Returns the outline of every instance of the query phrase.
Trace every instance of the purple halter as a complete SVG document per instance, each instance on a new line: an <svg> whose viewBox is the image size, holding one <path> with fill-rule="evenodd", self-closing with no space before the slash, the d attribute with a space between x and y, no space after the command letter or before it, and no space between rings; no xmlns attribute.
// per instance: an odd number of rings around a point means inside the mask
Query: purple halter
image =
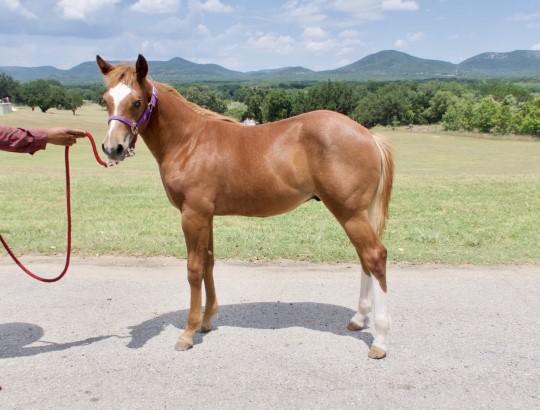
<svg viewBox="0 0 540 410"><path fill-rule="evenodd" d="M134 137L130 143L130 151L134 149L138 134L139 134L139 127L147 123L150 119L152 112L155 107L157 103L157 89L153 86L152 96L150 101L146 109L137 122L133 122L124 117L116 115L111 115L108 119L108 123L114 120L120 121L129 126Z"/></svg>

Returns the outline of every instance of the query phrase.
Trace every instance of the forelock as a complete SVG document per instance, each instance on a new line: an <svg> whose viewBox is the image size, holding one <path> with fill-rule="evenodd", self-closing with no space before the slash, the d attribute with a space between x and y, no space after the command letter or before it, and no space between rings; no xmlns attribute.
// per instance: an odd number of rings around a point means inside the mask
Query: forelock
<svg viewBox="0 0 540 410"><path fill-rule="evenodd" d="M113 69L105 75L104 79L107 88L111 88L122 82L128 85L132 86L136 81L137 77L135 68L129 65L125 64L119 64L115 65Z"/></svg>

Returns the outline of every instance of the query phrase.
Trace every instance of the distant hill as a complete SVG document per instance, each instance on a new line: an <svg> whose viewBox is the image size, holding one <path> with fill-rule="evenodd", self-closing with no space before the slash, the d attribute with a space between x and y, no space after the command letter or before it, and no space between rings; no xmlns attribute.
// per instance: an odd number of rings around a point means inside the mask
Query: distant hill
<svg viewBox="0 0 540 410"><path fill-rule="evenodd" d="M300 81L347 80L356 81L379 80L427 79L436 78L490 78L531 77L540 78L540 51L532 51L520 50L503 53L488 52L477 55L457 64L436 60L424 59L394 50L385 50L365 57L353 63L337 69L316 72L303 67L289 67L255 71L246 73L230 70L216 64L199 64L177 57L167 61L149 61L151 76L158 81L173 83L216 82L241 81L252 82ZM48 66L31 68L27 67L0 67L0 72L4 72L19 81L24 82L40 78L58 80L65 84L75 84L100 82L102 77L95 63L91 61L82 63L68 70L63 70Z"/></svg>
<svg viewBox="0 0 540 410"><path fill-rule="evenodd" d="M4 66L6 67L0 67L0 72L2 72L21 82L25 82L40 78L47 79L55 78L61 74L64 71L50 66L30 67Z"/></svg>
<svg viewBox="0 0 540 410"><path fill-rule="evenodd" d="M301 77L311 77L315 72L306 68L302 67L284 67L286 68L270 69L248 72L245 74L253 78L266 78L270 77L282 79L288 79L290 78L301 79Z"/></svg>
<svg viewBox="0 0 540 410"><path fill-rule="evenodd" d="M342 76L351 79L375 79L380 80L403 79L447 77L456 75L456 65L448 62L418 58L402 52L391 50L386 50L373 54L369 55L356 62L338 69L322 72L318 74L324 75L328 75L333 78Z"/></svg>
<svg viewBox="0 0 540 410"><path fill-rule="evenodd" d="M475 76L488 76L494 72L501 76L506 76L529 75L533 74L536 76L540 76L540 51L517 50L512 52L502 53L491 52L479 54L464 61L458 65L458 70L462 75Z"/></svg>
<svg viewBox="0 0 540 410"><path fill-rule="evenodd" d="M165 79L170 82L216 81L222 81L225 79L229 80L242 79L245 73L229 70L216 64L199 64L191 62L182 58L177 57L165 62L156 61L149 62L151 75L158 80Z"/></svg>

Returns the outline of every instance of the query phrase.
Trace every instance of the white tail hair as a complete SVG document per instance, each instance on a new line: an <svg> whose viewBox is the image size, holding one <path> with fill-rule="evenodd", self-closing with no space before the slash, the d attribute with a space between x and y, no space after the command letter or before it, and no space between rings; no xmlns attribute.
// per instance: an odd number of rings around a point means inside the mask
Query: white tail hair
<svg viewBox="0 0 540 410"><path fill-rule="evenodd" d="M372 135L381 155L381 175L378 187L376 192L368 209L370 224L380 238L384 232L388 216L388 211L393 182L394 170L394 165L392 152L389 144L384 138L373 133Z"/></svg>

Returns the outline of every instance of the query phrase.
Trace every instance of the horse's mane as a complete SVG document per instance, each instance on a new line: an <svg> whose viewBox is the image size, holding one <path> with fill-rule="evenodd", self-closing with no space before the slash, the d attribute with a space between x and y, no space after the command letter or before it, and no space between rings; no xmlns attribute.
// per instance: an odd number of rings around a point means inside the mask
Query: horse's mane
<svg viewBox="0 0 540 410"><path fill-rule="evenodd" d="M177 91L177 90L170 86L162 83L158 83L170 94L179 99L183 103L196 112L207 117L213 118L228 122L238 123L238 121L230 117L228 117L210 110L202 107L188 100Z"/></svg>
<svg viewBox="0 0 540 410"><path fill-rule="evenodd" d="M135 68L127 64L118 64L110 71L109 71L105 77L105 83L108 88L110 88L121 82L128 84L134 84L137 80L137 76ZM228 122L238 123L238 121L232 118L220 114L204 108L188 100L172 87L163 83L158 83L169 93L180 100L184 104L194 111L204 116Z"/></svg>

